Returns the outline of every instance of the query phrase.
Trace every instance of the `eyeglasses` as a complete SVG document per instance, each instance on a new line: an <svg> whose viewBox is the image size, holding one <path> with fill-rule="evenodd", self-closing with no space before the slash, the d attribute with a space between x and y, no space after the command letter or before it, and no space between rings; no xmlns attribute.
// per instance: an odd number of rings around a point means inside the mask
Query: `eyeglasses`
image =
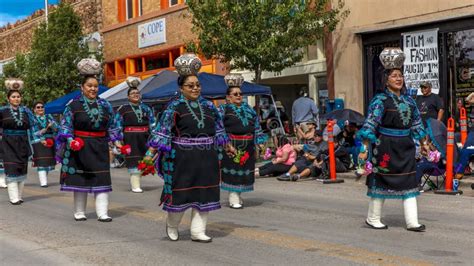
<svg viewBox="0 0 474 266"><path fill-rule="evenodd" d="M140 95L140 93L138 92L132 92L128 95Z"/></svg>
<svg viewBox="0 0 474 266"><path fill-rule="evenodd" d="M229 94L235 97L243 96L242 95L242 93L231 93L233 94Z"/></svg>
<svg viewBox="0 0 474 266"><path fill-rule="evenodd" d="M201 87L201 85L199 84L183 84L183 86L191 88L191 89L195 88L200 89Z"/></svg>
<svg viewBox="0 0 474 266"><path fill-rule="evenodd" d="M37 106L34 108L39 109L44 109L44 106Z"/></svg>

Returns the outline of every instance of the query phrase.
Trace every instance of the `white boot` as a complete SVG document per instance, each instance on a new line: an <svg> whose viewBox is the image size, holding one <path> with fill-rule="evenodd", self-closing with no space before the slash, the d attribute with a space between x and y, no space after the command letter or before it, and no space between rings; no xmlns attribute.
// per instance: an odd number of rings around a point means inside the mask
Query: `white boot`
<svg viewBox="0 0 474 266"><path fill-rule="evenodd" d="M407 227L407 230L420 232L425 230L425 225L419 224L418 221L417 202L416 197L412 197L407 199L403 200L404 210L405 219Z"/></svg>
<svg viewBox="0 0 474 266"><path fill-rule="evenodd" d="M25 182L23 180L22 182L18 182L18 197L21 203L23 203L23 199L22 197L23 193L24 185Z"/></svg>
<svg viewBox="0 0 474 266"><path fill-rule="evenodd" d="M108 198L109 194L108 192L104 192L102 193L96 193L95 196L96 213L97 213L98 220L102 222L111 222L112 218L108 215Z"/></svg>
<svg viewBox="0 0 474 266"><path fill-rule="evenodd" d="M194 241L198 242L207 243L212 242L212 238L206 235L206 226L207 224L208 212L200 212L196 210L192 209L191 216L191 240Z"/></svg>
<svg viewBox="0 0 474 266"><path fill-rule="evenodd" d="M167 219L167 224L166 231L168 238L172 241L177 241L179 238L179 234L178 227L184 214L184 212L180 212L176 213L172 212L168 212Z"/></svg>
<svg viewBox="0 0 474 266"><path fill-rule="evenodd" d="M235 209L242 209L243 207L240 201L240 197L239 194L241 193L233 192L229 192L229 204L230 208Z"/></svg>
<svg viewBox="0 0 474 266"><path fill-rule="evenodd" d="M241 194L241 192L238 192L239 202L239 204L241 204L243 208L243 201Z"/></svg>
<svg viewBox="0 0 474 266"><path fill-rule="evenodd" d="M5 179L5 175L4 173L0 173L0 188L7 188L6 180Z"/></svg>
<svg viewBox="0 0 474 266"><path fill-rule="evenodd" d="M47 171L41 170L42 171L38 171L38 175L40 183L40 186L46 188L44 187L48 187L47 176Z"/></svg>
<svg viewBox="0 0 474 266"><path fill-rule="evenodd" d="M388 229L388 226L381 223L381 213L384 202L384 199L376 198L371 198L369 202L369 206L368 215L366 220L366 224L370 226L371 228L376 229Z"/></svg>
<svg viewBox="0 0 474 266"><path fill-rule="evenodd" d="M140 174L131 174L130 179L131 187L131 191L135 193L142 193L143 191L140 184L141 176Z"/></svg>
<svg viewBox="0 0 474 266"><path fill-rule="evenodd" d="M85 213L87 202L87 193L83 192L74 192L74 219L77 221L83 221L87 220L87 216L86 218Z"/></svg>
<svg viewBox="0 0 474 266"><path fill-rule="evenodd" d="M18 182L9 182L7 185L7 187L10 203L14 205L18 205L22 203L21 202L19 196Z"/></svg>

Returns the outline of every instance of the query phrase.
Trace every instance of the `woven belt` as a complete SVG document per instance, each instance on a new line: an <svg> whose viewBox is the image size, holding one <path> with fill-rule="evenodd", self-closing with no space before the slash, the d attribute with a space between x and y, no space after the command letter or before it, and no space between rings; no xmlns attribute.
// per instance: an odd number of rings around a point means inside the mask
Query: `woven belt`
<svg viewBox="0 0 474 266"><path fill-rule="evenodd" d="M149 131L149 127L147 126L129 126L124 128L124 132L147 132Z"/></svg>
<svg viewBox="0 0 474 266"><path fill-rule="evenodd" d="M383 135L395 137L403 137L410 136L411 130L409 129L397 129L389 128L379 127L379 133Z"/></svg>
<svg viewBox="0 0 474 266"><path fill-rule="evenodd" d="M181 145L206 145L213 144L214 142L213 138L209 137L199 138L190 138L176 137L178 138L173 138L172 141L173 143Z"/></svg>
<svg viewBox="0 0 474 266"><path fill-rule="evenodd" d="M23 136L27 135L27 130L18 130L4 129L3 132L4 135L15 136Z"/></svg>
<svg viewBox="0 0 474 266"><path fill-rule="evenodd" d="M106 131L102 131L94 132L83 131L75 130L74 133L75 136L82 137L105 137L106 135Z"/></svg>
<svg viewBox="0 0 474 266"><path fill-rule="evenodd" d="M252 135L239 135L229 134L230 139L237 140L251 140L255 137Z"/></svg>

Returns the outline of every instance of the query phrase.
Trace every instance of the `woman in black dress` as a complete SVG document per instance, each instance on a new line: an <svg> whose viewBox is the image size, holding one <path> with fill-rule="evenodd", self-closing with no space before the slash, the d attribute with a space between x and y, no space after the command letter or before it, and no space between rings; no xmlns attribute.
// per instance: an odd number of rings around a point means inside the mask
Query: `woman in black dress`
<svg viewBox="0 0 474 266"><path fill-rule="evenodd" d="M0 125L3 129L3 140L1 148L4 156L3 160L9 197L11 204L16 205L23 203L22 194L25 181L27 177L28 159L31 154L30 146L30 142L33 144L38 143L43 146L47 144L41 136L32 113L28 108L21 105L22 96L20 92L23 86L23 81L15 79L7 79L5 82L8 92L7 93L9 104L0 108Z"/></svg>
<svg viewBox="0 0 474 266"><path fill-rule="evenodd" d="M366 120L358 135L364 141L364 146L359 158L372 164L372 173L368 175L367 180L368 190L367 194L370 198L369 209L366 224L374 229L387 229L388 227L381 222L381 211L385 199L403 199L404 210L407 230L414 231L425 231L425 226L418 223L417 203L416 198L420 193L418 187L419 183L416 177L415 145L414 140L423 138L426 134L415 101L409 96L403 93L404 81L402 68L405 56L400 48L386 48L381 52L380 59L385 68L385 91L376 95L370 104Z"/></svg>
<svg viewBox="0 0 474 266"><path fill-rule="evenodd" d="M267 135L263 133L258 116L252 107L242 101L242 92L240 88L243 82L243 78L241 75L232 74L225 76L224 80L228 86L226 99L228 104L221 105L220 109L224 119L224 126L233 146L236 150L236 156L229 156L223 152L219 155L221 158L221 174L222 176L221 189L229 192L229 204L230 208L237 209L243 208L243 201L241 197L241 192L249 192L254 190L255 174L254 170L255 168L256 156L255 145L265 143L267 139Z"/></svg>
<svg viewBox="0 0 474 266"><path fill-rule="evenodd" d="M171 241L177 241L179 237L178 226L185 211L192 208L191 217L191 240L199 242L211 242L212 238L206 235L206 225L209 211L220 209L220 174L217 146L224 145L229 141L224 129L221 115L213 103L201 97L201 89L197 74L201 66L201 61L195 55L185 54L175 59L175 65L179 75L178 82L181 94L178 98L170 102L161 117L160 121L151 133L150 139L148 143L149 147L145 159L150 160L157 151L161 152L156 165L165 182L161 198L164 210L168 212L167 221L167 235Z"/></svg>
<svg viewBox="0 0 474 266"><path fill-rule="evenodd" d="M144 156L147 150L147 146L146 146L150 130L155 125L155 118L152 109L147 105L141 102L141 96L138 87L140 83L140 79L133 77L127 78L127 83L129 87L128 92L128 97L129 103L121 106L117 110L117 118L122 131L123 131L123 141L125 145L130 145L130 154L125 154L125 160L130 176L131 191L135 193L142 193L143 191L140 184L141 175L138 169L138 163Z"/></svg>
<svg viewBox="0 0 474 266"><path fill-rule="evenodd" d="M3 140L2 142L3 136L3 130L0 126L0 188L7 188L5 177L3 162Z"/></svg>
<svg viewBox="0 0 474 266"><path fill-rule="evenodd" d="M61 158L61 191L69 191L74 192L74 220L79 221L86 221L85 211L87 203L87 193L94 193L97 217L100 222L109 222L113 220L108 214L108 200L109 194L112 190L109 159L109 141L115 142L116 146L120 148L121 132L115 117L111 104L107 101L98 97L98 82L94 75L100 72L100 63L93 59L82 59L77 66L84 78L81 87L82 95L68 104L63 114L57 140L58 153Z"/></svg>
<svg viewBox="0 0 474 266"><path fill-rule="evenodd" d="M47 144L46 146L40 143L36 143L32 145L33 149L33 166L37 167L38 175L41 187L48 187L48 183L47 178L50 171L54 170L56 164L54 142L55 133L57 130L57 124L54 119L51 115L45 115L44 108L44 103L38 100L33 106L33 110L35 114L36 122L40 130L41 136L46 140Z"/></svg>

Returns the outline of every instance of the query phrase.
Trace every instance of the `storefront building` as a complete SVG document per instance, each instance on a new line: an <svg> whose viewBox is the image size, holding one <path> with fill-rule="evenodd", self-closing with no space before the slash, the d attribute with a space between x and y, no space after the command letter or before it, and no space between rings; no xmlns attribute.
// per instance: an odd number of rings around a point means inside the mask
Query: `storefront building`
<svg viewBox="0 0 474 266"><path fill-rule="evenodd" d="M349 16L341 24L333 36L334 55L335 96L345 99L346 107L365 113L368 104L378 89L383 89L382 78L383 69L378 58L381 51L386 47L399 47L403 49L406 56L404 72L407 87L419 89L419 83L423 81L430 81L433 85L433 92L439 94L442 99L449 114L456 115L458 107L469 93L474 91L474 2L470 0L446 1L435 1L425 0L411 1L407 0L391 1L345 0L346 7L350 12Z"/></svg>
<svg viewBox="0 0 474 266"><path fill-rule="evenodd" d="M187 42L194 40L195 36L192 32L191 15L183 0L102 0L103 12L103 22L104 26L102 30L104 46L105 83L109 88L121 82L128 76L136 76L144 79L165 69L174 70L173 61L185 51L184 46ZM202 58L203 64L201 71L213 73L221 73L225 70L222 65L215 61Z"/></svg>

